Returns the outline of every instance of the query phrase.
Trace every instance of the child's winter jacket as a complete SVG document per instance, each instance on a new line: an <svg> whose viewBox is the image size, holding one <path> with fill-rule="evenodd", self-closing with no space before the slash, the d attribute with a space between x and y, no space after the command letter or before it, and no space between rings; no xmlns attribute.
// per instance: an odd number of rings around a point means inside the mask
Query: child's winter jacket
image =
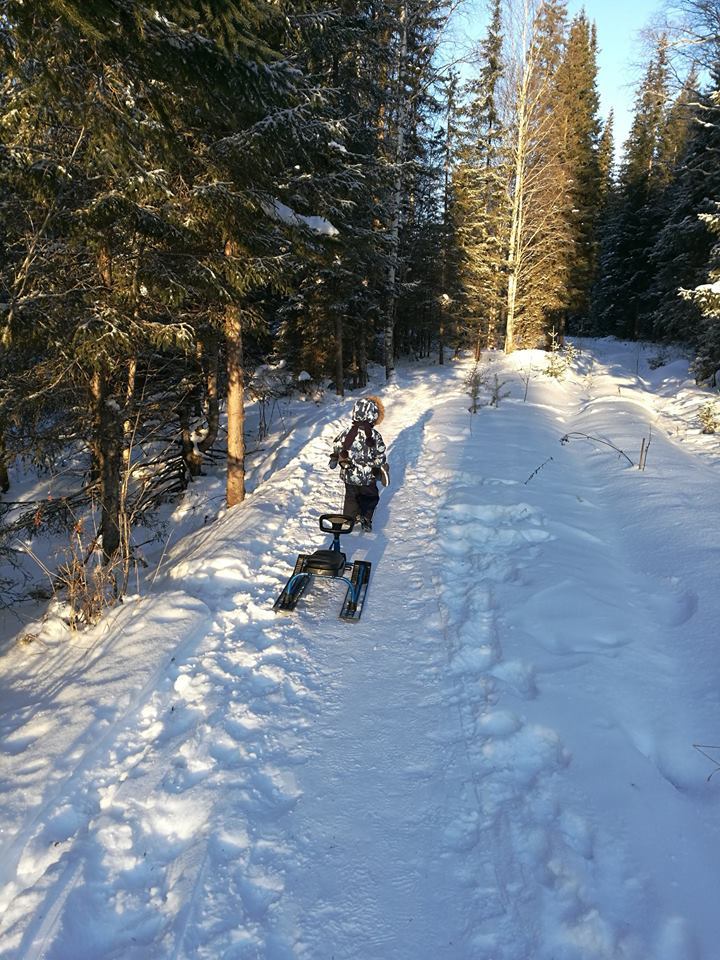
<svg viewBox="0 0 720 960"><path fill-rule="evenodd" d="M386 449L382 436L374 426L382 420L384 412L381 401L376 396L357 400L352 411L352 425L337 436L334 441L330 462L331 469L340 464L342 480L346 483L361 486L374 485L378 476L387 484Z"/></svg>

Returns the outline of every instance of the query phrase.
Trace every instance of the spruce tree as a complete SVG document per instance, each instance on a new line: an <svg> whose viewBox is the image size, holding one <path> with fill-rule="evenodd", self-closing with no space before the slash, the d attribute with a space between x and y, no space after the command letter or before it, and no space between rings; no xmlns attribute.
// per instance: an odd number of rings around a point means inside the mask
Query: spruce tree
<svg viewBox="0 0 720 960"><path fill-rule="evenodd" d="M708 379L716 386L718 374L720 370L720 204L717 204L715 213L704 214L702 218L717 241L711 252L709 268L706 281L693 289L683 292L700 311L702 319L698 329L695 365L696 376L701 380Z"/></svg>
<svg viewBox="0 0 720 960"><path fill-rule="evenodd" d="M607 209L603 246L601 253L601 279L594 291L593 326L596 332L634 339L648 335L647 322L643 320L646 298L653 277L649 257L658 232L658 201L666 180L666 172L661 159L666 134L669 75L667 40L663 36L660 40L637 93L634 119L625 148L616 193Z"/></svg>
<svg viewBox="0 0 720 960"><path fill-rule="evenodd" d="M222 336L227 367L229 434L228 502L235 503L244 496L243 337L250 323L263 318L257 295L285 284L292 265L291 239L317 251L321 244L308 216L329 199L301 176L321 158L331 188L341 179L346 160L328 147L336 125L316 107L316 90L288 59L297 30L281 9L241 2L215 3L200 26L193 6L176 4L161 17L143 3L85 5L69 1L56 5L7 4L3 112L7 120L2 166L6 220L4 243L2 337L9 351L44 388L24 397L18 380L13 409L6 414L25 424L68 421L91 453L90 482L99 489L101 538L107 560L113 556L126 532L121 487L122 447L133 418L145 416L133 389L139 370L146 385L155 377L157 351L172 355L208 387L207 442L217 427L217 333ZM196 387L183 376L171 386L188 457L186 404Z"/></svg>
<svg viewBox="0 0 720 960"><path fill-rule="evenodd" d="M386 35L390 63L378 132L380 140L380 155L387 171L387 183L378 210L387 238L387 282L388 298L383 320L383 347L386 378L391 379L394 371L396 347L396 325L402 323L401 338L407 334L407 316L403 316L405 294L416 289L417 279L413 278L411 286L407 280L407 273L416 238L415 224L425 224L424 217L415 221L414 198L423 196L427 177L435 178L438 189L442 189L442 162L438 165L432 134L441 106L435 95L440 74L436 56L444 25L451 7L449 0L395 0L386 6L390 27Z"/></svg>
<svg viewBox="0 0 720 960"><path fill-rule="evenodd" d="M599 182L598 214L600 225L602 221L602 215L605 209L615 184L615 148L614 125L614 112L611 110L603 125L599 141L597 155L597 163Z"/></svg>
<svg viewBox="0 0 720 960"><path fill-rule="evenodd" d="M662 196L663 224L652 250L653 282L648 295L648 311L653 327L653 334L657 339L683 341L697 344L701 318L697 305L679 295L680 288L691 288L702 283L707 272L713 238L701 216L714 213L714 198L720 197L720 174L716 160L720 149L720 116L713 99L718 87L705 94L691 93L692 76L675 105L676 112L683 109L674 130L678 142L686 141L684 151L669 167L673 175ZM719 80L716 74L713 82L716 86Z"/></svg>
<svg viewBox="0 0 720 960"><path fill-rule="evenodd" d="M685 242L682 246L682 259L677 278L682 284L680 292L690 311L689 315L677 308L670 313L670 304L667 299L662 305L661 319L672 324L671 332L682 322L683 338L690 338L696 350L695 370L699 379L715 378L720 365L720 199L720 177L717 160L720 149L720 66L713 69L712 89L701 101L698 122L688 148L687 161L683 168L678 187L678 213L684 208L687 214L677 228Z"/></svg>
<svg viewBox="0 0 720 960"><path fill-rule="evenodd" d="M453 179L455 206L453 211L455 235L459 253L458 266L458 312L467 338L478 358L483 347L496 345L504 297L504 266L507 214L506 188L507 169L502 150L504 133L500 115L499 98L503 72L502 50L503 32L500 0L493 0L487 33L478 50L479 73L477 77L468 83Z"/></svg>
<svg viewBox="0 0 720 960"><path fill-rule="evenodd" d="M571 22L566 49L556 77L558 96L558 119L563 125L562 160L568 181L566 214L570 240L567 250L567 281L563 299L563 319L558 326L562 331L565 318L574 330L586 324L589 308L590 292L596 276L599 221L608 172L602 170L600 152L601 126L599 116L599 99L597 91L596 37L595 30L583 13ZM606 142L605 150L613 148Z"/></svg>
<svg viewBox="0 0 720 960"><path fill-rule="evenodd" d="M299 176L293 176L293 197L304 196L304 209L321 212L336 229L329 242L306 236L304 244L293 243L292 289L274 308L281 321L276 327L275 353L296 371L307 370L318 381L329 377L340 394L349 375L356 386L366 382L368 348L386 291L384 283L384 239L376 227L378 197L383 191L382 169L379 162L376 123L381 96L379 79L387 62L382 40L387 25L384 18L373 17L372 5L358 0L345 0L341 16L317 3L312 4L316 17L297 16L296 61L302 63L333 128L325 155L314 159L310 170L305 164Z"/></svg>

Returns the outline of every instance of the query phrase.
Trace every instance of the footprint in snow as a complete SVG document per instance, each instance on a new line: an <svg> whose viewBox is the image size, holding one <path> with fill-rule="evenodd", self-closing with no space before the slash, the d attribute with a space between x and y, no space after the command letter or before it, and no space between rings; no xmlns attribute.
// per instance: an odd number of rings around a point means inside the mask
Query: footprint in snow
<svg viewBox="0 0 720 960"><path fill-rule="evenodd" d="M478 734L483 737L504 738L511 736L521 728L523 722L519 715L509 710L499 709L488 711L478 718L477 729Z"/></svg>
<svg viewBox="0 0 720 960"><path fill-rule="evenodd" d="M302 796L302 791L298 788L296 780L292 773L274 768L267 767L252 774L247 795L247 805L252 812L259 813L272 817L279 816L292 808Z"/></svg>
<svg viewBox="0 0 720 960"><path fill-rule="evenodd" d="M698 598L695 592L682 586L681 582L676 578L672 578L666 589L659 593L644 593L644 601L654 619L673 627L681 626L688 622L695 614L698 608Z"/></svg>
<svg viewBox="0 0 720 960"><path fill-rule="evenodd" d="M259 870L251 867L248 874L240 877L237 883L242 903L248 917L252 920L257 922L264 918L272 904L279 900L284 890L284 884L282 878L275 874Z"/></svg>

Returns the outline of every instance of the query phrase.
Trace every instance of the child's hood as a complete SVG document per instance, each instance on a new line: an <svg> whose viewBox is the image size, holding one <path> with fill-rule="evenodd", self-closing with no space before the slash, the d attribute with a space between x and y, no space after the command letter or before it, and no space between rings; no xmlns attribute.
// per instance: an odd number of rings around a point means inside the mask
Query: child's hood
<svg viewBox="0 0 720 960"><path fill-rule="evenodd" d="M384 418L384 407L382 402L377 396L370 396L370 397L358 399L354 404L351 415L353 422L368 422L377 426Z"/></svg>

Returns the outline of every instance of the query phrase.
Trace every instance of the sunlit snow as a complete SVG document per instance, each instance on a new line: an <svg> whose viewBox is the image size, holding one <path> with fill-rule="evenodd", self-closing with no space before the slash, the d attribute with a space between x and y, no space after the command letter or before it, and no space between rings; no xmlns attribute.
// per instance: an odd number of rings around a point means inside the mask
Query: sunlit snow
<svg viewBox="0 0 720 960"><path fill-rule="evenodd" d="M271 610L298 552L325 545L315 518L341 504L342 489L326 457L356 398L289 401L249 461L252 492L242 506L218 513L221 467L194 486L173 517L178 531L155 576L95 629L70 636L57 615L3 651L0 674L0 952L1 960L241 960L713 960L718 950L717 899L720 775L720 689L718 560L720 439L701 434L696 414L709 395L694 384L681 357L652 369L652 348L606 340L581 342L571 372L560 382L543 375L547 357L536 351L483 357L486 384L497 373L511 395L471 416L464 384L473 362L403 366L393 386L372 385L384 400L392 485L382 492L373 533L344 537L346 553L374 564L366 605L358 625L337 620L343 586L318 582L290 617ZM651 442L644 471L637 468L642 441Z"/></svg>

